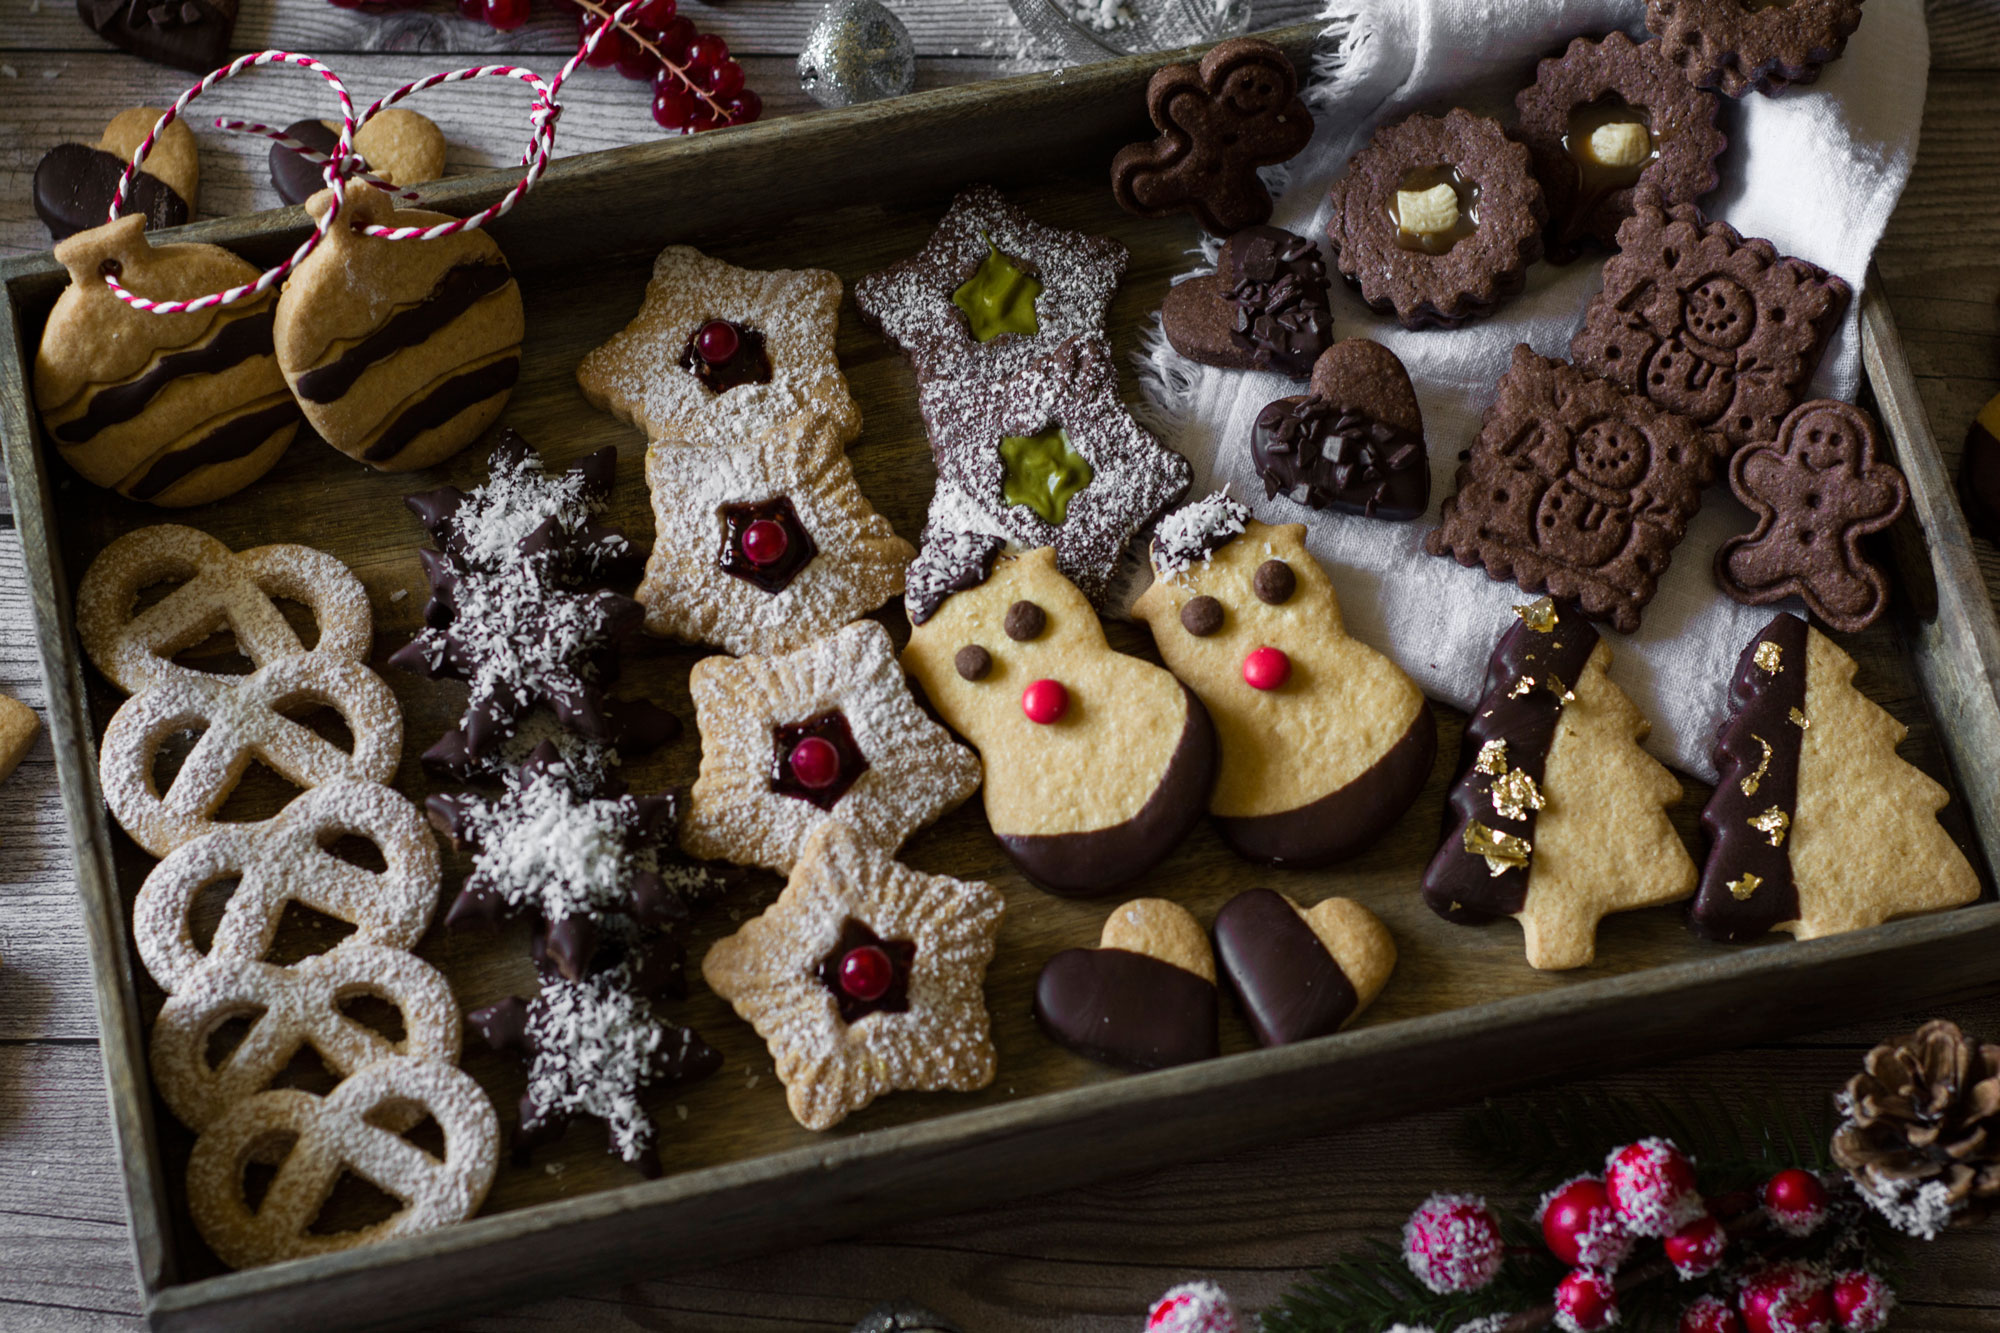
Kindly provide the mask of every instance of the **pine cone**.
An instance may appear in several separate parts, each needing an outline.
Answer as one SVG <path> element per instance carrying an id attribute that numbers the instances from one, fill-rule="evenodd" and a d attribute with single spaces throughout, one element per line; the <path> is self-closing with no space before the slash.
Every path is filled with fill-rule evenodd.
<path id="1" fill-rule="evenodd" d="M 1897 1228 L 1929 1239 L 1945 1226 L 1979 1221 L 2000 1202 L 2000 1045 L 1976 1043 L 1948 1021 L 1934 1020 L 1902 1040 L 1883 1043 L 1868 1054 L 1863 1072 L 1849 1081 L 1840 1101 L 1847 1118 L 1833 1137 L 1832 1156 L 1852 1177 L 1863 1195 Z"/>

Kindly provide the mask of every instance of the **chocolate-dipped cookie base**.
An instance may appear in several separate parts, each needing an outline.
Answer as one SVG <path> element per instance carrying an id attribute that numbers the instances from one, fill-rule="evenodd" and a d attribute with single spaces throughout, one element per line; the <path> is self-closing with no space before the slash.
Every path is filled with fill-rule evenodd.
<path id="1" fill-rule="evenodd" d="M 106 223 L 110 202 L 127 163 L 122 157 L 90 145 L 65 142 L 48 151 L 37 165 L 33 181 L 33 206 L 55 242 Z M 150 232 L 184 224 L 192 217 L 188 204 L 172 187 L 143 169 L 135 174 L 128 190 L 125 212 L 144 216 Z"/>
<path id="2" fill-rule="evenodd" d="M 1357 990 L 1318 935 L 1286 898 L 1272 890 L 1259 888 L 1241 893 L 1219 909 L 1213 929 L 1217 961 L 1241 1003 L 1246 1018 L 1261 1045 L 1275 1046 L 1334 1033 L 1360 1008 Z"/>
<path id="3" fill-rule="evenodd" d="M 1220 252 L 1215 273 L 1193 277 L 1170 288 L 1162 304 L 1162 328 L 1172 347 L 1191 360 L 1221 368 L 1267 370 L 1303 380 L 1332 339 L 1329 285 L 1317 247 L 1308 239 L 1269 225 L 1248 228 L 1230 237 Z"/>
<path id="4" fill-rule="evenodd" d="M 1347 784 L 1303 806 L 1271 815 L 1213 818 L 1220 837 L 1240 856 L 1282 869 L 1315 869 L 1355 855 L 1377 841 L 1413 803 L 1429 778 L 1436 756 L 1436 725 L 1427 699 L 1402 735 L 1374 764 Z"/>
<path id="5" fill-rule="evenodd" d="M 1140 877 L 1168 856 L 1205 812 L 1214 778 L 1217 751 L 1213 724 L 1198 697 L 1182 685 L 1187 710 L 1182 734 L 1154 792 L 1135 814 L 1123 822 L 1100 829 L 1064 834 L 1020 835 L 995 832 L 1000 843 L 1017 865 L 1040 886 L 1063 897 L 1087 897 L 1109 892 Z"/>
<path id="6" fill-rule="evenodd" d="M 1113 948 L 1063 950 L 1048 961 L 1037 979 L 1033 1012 L 1046 1033 L 1058 1043 L 1089 1059 L 1127 1069 L 1159 1069 L 1215 1057 L 1219 1053 L 1216 988 L 1202 977 L 1147 954 Z"/>

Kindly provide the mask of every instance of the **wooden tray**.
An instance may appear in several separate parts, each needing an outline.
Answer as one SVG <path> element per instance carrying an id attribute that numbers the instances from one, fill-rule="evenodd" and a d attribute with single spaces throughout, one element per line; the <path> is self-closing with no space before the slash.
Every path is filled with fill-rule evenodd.
<path id="1" fill-rule="evenodd" d="M 1695 941 L 1672 909 L 1633 913 L 1605 923 L 1597 967 L 1549 976 L 1524 966 L 1518 928 L 1456 929 L 1423 908 L 1413 886 L 1435 842 L 1459 721 L 1444 709 L 1439 761 L 1425 795 L 1381 847 L 1331 873 L 1254 872 L 1200 829 L 1149 886 L 1206 916 L 1246 884 L 1274 883 L 1312 901 L 1336 891 L 1363 899 L 1387 920 L 1403 947 L 1399 973 L 1356 1031 L 1264 1052 L 1229 1014 L 1222 1060 L 1143 1076 L 1117 1076 L 1054 1047 L 1035 1031 L 1027 1002 L 1039 963 L 1057 948 L 1094 941 L 1108 904 L 1064 901 L 1030 888 L 1008 866 L 973 806 L 913 839 L 904 857 L 922 868 L 997 881 L 1011 906 L 987 989 L 1002 1063 L 996 1085 L 977 1096 L 896 1094 L 821 1137 L 793 1125 L 755 1034 L 706 993 L 673 1010 L 726 1054 L 725 1072 L 694 1088 L 656 1097 L 668 1177 L 641 1184 L 584 1125 L 526 1169 L 504 1168 L 480 1219 L 404 1241 L 241 1273 L 224 1273 L 190 1228 L 180 1188 L 190 1139 L 152 1096 L 145 1035 L 161 1000 L 129 947 L 129 904 L 151 862 L 110 825 L 96 781 L 95 740 L 119 698 L 84 667 L 71 624 L 71 587 L 105 541 L 164 516 L 85 485 L 44 455 L 26 373 L 64 274 L 46 255 L 0 265 L 9 336 L 0 340 L 0 426 L 41 640 L 53 735 L 96 983 L 103 1048 L 147 1316 L 160 1329 L 389 1327 L 577 1285 L 785 1246 L 1468 1098 L 1484 1092 L 1912 1008 L 1993 985 L 2000 907 L 1991 903 L 1843 937 L 1730 949 Z M 993 179 L 1048 223 L 1117 235 L 1134 255 L 1112 319 L 1122 361 L 1195 239 L 1187 223 L 1135 221 L 1115 209 L 1104 179 L 1114 146 L 1145 134 L 1142 86 L 1162 57 L 1142 57 L 567 160 L 494 233 L 520 276 L 530 320 L 521 380 L 506 419 L 559 462 L 611 441 L 621 455 L 616 519 L 650 539 L 638 434 L 585 406 L 571 376 L 577 360 L 631 317 L 656 250 L 683 239 L 753 267 L 820 265 L 851 280 L 919 248 L 954 190 Z M 1869 378 L 1913 490 L 1912 519 L 1897 536 L 1901 622 L 1848 639 L 1865 689 L 1913 728 L 1903 753 L 1955 789 L 1946 819 L 1981 865 L 2000 844 L 2000 631 L 1974 566 L 1967 535 L 1877 287 L 1862 306 Z M 460 693 L 383 667 L 420 622 L 422 531 L 399 502 L 405 492 L 484 475 L 474 455 L 412 477 L 370 474 L 308 437 L 257 487 L 179 516 L 235 547 L 294 540 L 333 551 L 368 585 L 379 627 L 374 661 L 407 710 L 403 790 L 434 791 L 415 756 L 456 718 Z M 839 351 L 868 426 L 851 452 L 864 489 L 906 536 L 919 532 L 933 477 L 906 364 L 848 311 Z M 421 951 L 449 973 L 466 1008 L 533 989 L 522 938 L 432 934 Z M 293 210 L 195 225 L 180 232 L 268 262 L 297 244 L 302 214 Z M 663 698 L 687 719 L 685 676 L 698 651 L 668 647 L 628 665 L 628 688 Z M 626 773 L 638 791 L 691 779 L 699 754 L 692 737 Z M 507 1062 L 470 1050 L 465 1063 L 509 1117 L 522 1076 Z M 456 212 L 483 206 L 511 180 L 497 173 L 445 183 L 433 198 Z M 776 891 L 768 875 L 698 931 L 694 956 Z M 1692 847 L 1703 791 L 1693 783 L 1677 817 Z M 283 796 L 249 783 L 240 812 L 265 813 Z M 1276 34 L 1302 61 L 1314 29 Z M 1149 653 L 1140 633 L 1113 628 L 1122 647 Z"/>

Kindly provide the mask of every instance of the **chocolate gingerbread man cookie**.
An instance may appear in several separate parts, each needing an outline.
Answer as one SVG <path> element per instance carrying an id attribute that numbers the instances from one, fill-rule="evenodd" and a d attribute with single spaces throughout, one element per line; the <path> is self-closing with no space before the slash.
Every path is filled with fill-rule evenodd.
<path id="1" fill-rule="evenodd" d="M 1338 599 L 1325 572 L 1305 549 L 1303 525 L 1270 526 L 1248 519 L 1245 507 L 1220 494 L 1169 515 L 1151 546 L 1155 580 L 1132 609 L 1148 626 L 1169 669 L 1200 696 L 1216 728 L 1221 763 L 1208 805 L 1221 835 L 1241 855 L 1275 866 L 1310 869 L 1352 855 L 1383 834 L 1413 802 L 1429 777 L 1436 748 L 1435 724 L 1423 694 L 1393 662 L 1345 634 Z"/>
<path id="2" fill-rule="evenodd" d="M 1325 266 L 1313 242 L 1279 228 L 1261 224 L 1235 233 L 1222 246 L 1214 272 L 1191 277 L 1169 289 L 1161 307 L 1162 329 L 1175 350 L 1192 360 L 1221 368 L 1264 370 L 1304 379 L 1331 339 L 1332 323 Z"/>
<path id="3" fill-rule="evenodd" d="M 1862 18 L 1862 0 L 1791 0 L 1777 4 L 1747 4 L 1742 0 L 1646 0 L 1646 26 L 1659 37 L 1669 57 L 1696 87 L 1716 89 L 1735 99 L 1754 91 L 1770 94 L 1791 85 L 1815 82 L 1823 66 L 1839 58 Z"/>
<path id="4" fill-rule="evenodd" d="M 1309 393 L 1277 399 L 1260 411 L 1252 428 L 1251 457 L 1269 499 L 1282 494 L 1306 506 L 1396 521 L 1415 519 L 1428 509 L 1431 479 L 1420 408 L 1405 366 L 1389 348 L 1367 339 L 1347 339 L 1326 350 L 1313 365 Z"/>
<path id="5" fill-rule="evenodd" d="M 1803 597 L 1813 614 L 1835 629 L 1854 633 L 1872 623 L 1886 607 L 1889 589 L 1886 574 L 1861 551 L 1862 539 L 1891 525 L 1907 507 L 1908 485 L 1899 470 L 1880 459 L 1884 451 L 1875 421 L 1865 410 L 1833 399 L 1802 404 L 1786 418 L 1774 443 L 1749 445 L 1733 456 L 1729 472 L 1732 490 L 1758 519 L 1751 532 L 1730 538 L 1716 553 L 1716 579 L 1725 592 L 1746 604 L 1766 604 L 1794 594 Z"/>
<path id="6" fill-rule="evenodd" d="M 1157 71 L 1148 84 L 1147 109 L 1161 136 L 1152 142 L 1128 145 L 1115 156 L 1111 172 L 1113 193 L 1122 207 L 1141 216 L 1162 216 L 1185 209 L 1211 234 L 1222 236 L 1269 221 L 1273 204 L 1256 168 L 1284 162 L 1305 148 L 1314 128 L 1311 113 L 1298 94 L 1297 74 L 1284 52 L 1262 39 L 1243 37 L 1219 42 L 1196 64 L 1171 64 Z"/>
<path id="7" fill-rule="evenodd" d="M 1935 816 L 1949 800 L 1948 791 L 1894 753 L 1908 730 L 1853 686 L 1854 660 L 1801 619 L 1781 613 L 1745 647 L 1730 685 L 1730 713 L 1718 736 L 1714 757 L 1720 777 L 1701 819 L 1712 844 L 1690 920 L 1694 931 L 1707 938 L 1740 942 L 1776 929 L 1806 939 L 1872 926 L 1894 918 L 1964 905 L 1982 896 L 1978 874 Z"/>
<path id="8" fill-rule="evenodd" d="M 1198 697 L 1162 668 L 1111 649 L 1089 600 L 1058 571 L 1054 551 L 1047 547 L 1016 557 L 998 556 L 996 544 L 962 534 L 931 539 L 910 572 L 912 636 L 902 659 L 944 721 L 981 751 L 986 816 L 997 838 L 1024 871 L 1053 892 L 1081 896 L 1110 891 L 1141 876 L 1165 857 L 1202 816 L 1215 772 L 1214 729 Z"/>

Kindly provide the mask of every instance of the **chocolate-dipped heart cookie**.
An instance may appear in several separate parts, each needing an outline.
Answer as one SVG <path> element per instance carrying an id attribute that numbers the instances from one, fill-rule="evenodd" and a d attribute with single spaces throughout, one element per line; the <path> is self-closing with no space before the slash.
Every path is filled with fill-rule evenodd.
<path id="1" fill-rule="evenodd" d="M 61 143 L 44 155 L 35 172 L 33 194 L 35 209 L 55 242 L 105 223 L 118 182 L 130 158 L 163 113 L 159 108 L 139 107 L 118 113 L 96 145 Z M 177 119 L 162 132 L 127 191 L 126 212 L 142 216 L 151 229 L 180 225 L 193 218 L 199 179 L 198 147 L 186 123 Z"/>
<path id="2" fill-rule="evenodd" d="M 1256 888 L 1235 896 L 1220 909 L 1213 926 L 1217 959 L 1261 1045 L 1280 1045 L 1337 1032 L 1366 1008 L 1385 985 L 1398 957 L 1393 939 L 1374 913 L 1350 898 L 1330 898 L 1306 910 L 1275 890 Z"/>
<path id="3" fill-rule="evenodd" d="M 1221 248 L 1215 273 L 1193 277 L 1170 288 L 1162 304 L 1162 327 L 1173 348 L 1189 359 L 1219 368 L 1266 370 L 1304 379 L 1332 338 L 1328 283 L 1322 258 L 1312 241 L 1279 228 L 1262 224 L 1236 233 Z"/>
<path id="4" fill-rule="evenodd" d="M 1276 399 L 1258 414 L 1251 436 L 1252 460 L 1270 499 L 1282 493 L 1306 506 L 1404 522 L 1422 515 L 1429 505 L 1430 475 L 1421 412 L 1407 371 L 1393 351 L 1369 339 L 1347 339 L 1325 350 L 1312 367 L 1309 394 Z"/>
<path id="5" fill-rule="evenodd" d="M 1090 1059 L 1130 1069 L 1159 1069 L 1214 1057 L 1219 1053 L 1214 959 L 1201 928 L 1185 908 L 1161 899 L 1135 899 L 1116 908 L 1104 925 L 1098 948 L 1065 950 L 1048 960 L 1037 980 L 1033 1011 L 1045 1032 L 1058 1043 Z"/>
<path id="6" fill-rule="evenodd" d="M 85 24 L 114 45 L 141 58 L 203 74 L 223 64 L 239 0 L 173 0 L 173 4 L 155 0 L 77 0 L 78 14 Z"/>
<path id="7" fill-rule="evenodd" d="M 419 113 L 400 107 L 389 107 L 369 119 L 353 136 L 352 146 L 368 173 L 397 186 L 408 187 L 437 179 L 445 173 L 446 141 L 437 125 Z M 325 187 L 324 162 L 337 145 L 337 127 L 330 122 L 309 118 L 288 124 L 283 133 L 320 155 L 312 158 L 275 143 L 269 151 L 269 168 L 273 186 L 286 204 L 301 204 Z"/>

